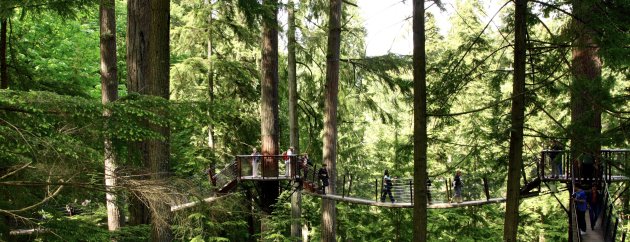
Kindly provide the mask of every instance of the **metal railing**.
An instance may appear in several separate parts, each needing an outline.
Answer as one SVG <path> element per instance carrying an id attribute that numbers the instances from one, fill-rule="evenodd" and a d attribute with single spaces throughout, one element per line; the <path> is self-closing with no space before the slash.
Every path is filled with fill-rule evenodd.
<path id="1" fill-rule="evenodd" d="M 617 209 L 615 205 L 615 200 L 611 196 L 608 182 L 604 182 L 604 191 L 603 195 L 604 203 L 603 201 L 602 220 L 602 225 L 604 233 L 604 241 L 625 241 L 626 231 L 622 227 L 621 234 L 622 235 L 618 235 L 619 227 L 624 225 L 623 219 L 621 215 L 621 211 Z M 618 236 L 622 237 L 618 240 L 617 238 Z"/>
<path id="2" fill-rule="evenodd" d="M 238 165 L 236 161 L 233 161 L 233 162 L 229 164 L 219 172 L 213 176 L 212 180 L 213 179 L 216 187 L 220 190 L 224 188 L 226 186 L 231 182 L 238 179 L 239 177 Z"/>
<path id="3" fill-rule="evenodd" d="M 289 178 L 293 178 L 296 174 L 296 170 L 298 165 L 298 161 L 302 160 L 303 156 L 299 155 L 289 155 L 285 156 L 281 155 L 237 155 L 236 159 L 238 166 L 238 174 L 242 177 L 257 177 L 261 179 L 270 178 L 275 178 L 277 179 L 282 177 Z M 288 160 L 283 159 L 288 157 Z"/>
<path id="4" fill-rule="evenodd" d="M 575 159 L 572 158 L 569 151 L 561 150 L 543 150 L 540 155 L 540 159 L 538 163 L 537 171 L 540 178 L 567 178 L 574 177 L 579 180 L 587 178 L 584 170 L 578 169 L 573 170 L 571 167 L 576 166 L 580 168 L 583 166 L 580 161 L 584 157 L 580 156 Z M 598 181 L 605 178 L 609 182 L 615 177 L 623 177 L 630 172 L 626 167 L 630 167 L 630 150 L 626 149 L 602 149 L 599 155 L 592 158 L 593 162 L 592 171 L 587 171 L 592 173 L 592 178 Z"/>

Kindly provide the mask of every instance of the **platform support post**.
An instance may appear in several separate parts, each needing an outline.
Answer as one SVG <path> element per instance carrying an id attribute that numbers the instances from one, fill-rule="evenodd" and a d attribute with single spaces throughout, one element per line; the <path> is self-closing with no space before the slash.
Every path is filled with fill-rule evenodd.
<path id="1" fill-rule="evenodd" d="M 411 202 L 413 205 L 413 182 L 411 179 L 409 182 L 409 186 L 410 194 Z"/>
<path id="2" fill-rule="evenodd" d="M 352 185 L 352 178 L 350 174 L 348 174 L 349 183 L 348 192 L 347 191 L 348 196 L 350 196 Z"/>
<path id="3" fill-rule="evenodd" d="M 378 195 L 378 179 L 375 179 L 375 201 L 377 202 L 379 201 L 378 198 L 379 200 Z"/>

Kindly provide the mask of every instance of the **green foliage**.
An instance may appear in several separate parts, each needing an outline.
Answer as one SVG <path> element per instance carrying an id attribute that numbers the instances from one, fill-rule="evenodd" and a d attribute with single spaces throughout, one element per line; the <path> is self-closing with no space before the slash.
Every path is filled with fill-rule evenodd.
<path id="1" fill-rule="evenodd" d="M 46 241 L 145 241 L 151 232 L 148 225 L 125 227 L 111 234 L 102 225 L 105 218 L 102 165 L 103 137 L 113 138 L 123 173 L 136 170 L 141 160 L 128 154 L 131 142 L 166 139 L 145 126 L 149 124 L 170 127 L 171 162 L 174 179 L 173 185 L 192 200 L 211 195 L 212 188 L 204 172 L 208 168 L 222 169 L 237 154 L 246 154 L 260 143 L 259 98 L 260 23 L 270 11 L 257 0 L 208 1 L 178 0 L 171 2 L 171 101 L 127 93 L 123 84 L 119 89 L 121 99 L 106 106 L 100 104 L 97 8 L 92 0 L 68 1 L 56 0 L 0 1 L 0 18 L 8 18 L 10 25 L 8 58 L 9 62 L 10 90 L 0 90 L 0 195 L 0 210 L 10 210 L 24 208 L 42 201 L 61 185 L 66 185 L 53 199 L 18 214 L 55 232 L 35 239 Z M 499 15 L 505 24 L 498 26 L 486 24 L 484 5 L 478 1 L 461 1 L 456 3 L 450 31 L 442 37 L 434 16 L 427 15 L 427 65 L 429 125 L 429 173 L 436 187 L 443 188 L 442 178 L 451 176 L 455 169 L 463 170 L 469 193 L 481 194 L 478 180 L 488 177 L 493 197 L 504 195 L 509 131 L 509 105 L 511 94 L 512 16 L 507 8 Z M 365 35 L 358 9 L 344 3 L 339 103 L 338 180 L 347 172 L 357 181 L 372 181 L 387 169 L 400 178 L 413 175 L 412 85 L 410 56 L 401 55 L 365 56 Z M 569 72 L 568 64 L 570 36 L 563 34 L 569 18 L 557 9 L 566 3 L 551 2 L 539 9 L 533 6 L 528 30 L 529 36 L 525 164 L 528 180 L 535 172 L 535 160 L 550 137 L 566 141 L 570 121 Z M 325 80 L 327 32 L 327 1 L 307 0 L 296 4 L 300 152 L 309 154 L 315 165 L 321 162 L 323 115 L 323 84 Z M 627 2 L 607 0 L 599 5 L 602 12 L 592 23 L 598 31 L 597 39 L 604 62 L 602 91 L 595 93 L 604 109 L 602 143 L 605 147 L 624 147 L 628 145 L 628 59 Z M 245 194 L 241 194 L 176 213 L 174 228 L 178 241 L 245 241 L 251 236 L 261 236 L 270 241 L 294 241 L 289 236 L 290 215 L 289 192 L 285 191 L 277 202 L 274 212 L 265 222 L 269 230 L 262 234 L 249 235 L 248 219 L 261 219 Z M 411 210 L 384 209 L 338 202 L 338 234 L 341 241 L 411 241 Z M 501 240 L 504 205 L 429 211 L 429 241 L 472 241 Z M 543 237 L 550 242 L 566 239 L 566 215 L 554 198 L 546 195 L 521 202 L 519 240 L 530 241 Z M 321 199 L 304 195 L 302 222 L 308 227 L 311 240 L 320 240 Z M 280 47 L 280 147 L 288 147 L 286 59 Z M 126 79 L 125 56 L 126 19 L 124 1 L 117 1 L 118 68 L 120 84 Z M 100 205 L 83 215 L 67 217 L 53 209 L 87 198 Z M 354 184 L 355 194 L 372 197 L 372 188 Z M 241 183 L 241 191 L 252 191 L 257 198 L 254 183 Z M 50 217 L 40 222 L 32 211 L 41 209 Z M 168 116 L 152 111 L 157 106 L 166 108 Z M 101 114 L 107 108 L 113 115 L 105 121 Z M 213 146 L 208 143 L 209 133 L 213 134 Z M 207 56 L 210 41 L 213 54 Z"/>

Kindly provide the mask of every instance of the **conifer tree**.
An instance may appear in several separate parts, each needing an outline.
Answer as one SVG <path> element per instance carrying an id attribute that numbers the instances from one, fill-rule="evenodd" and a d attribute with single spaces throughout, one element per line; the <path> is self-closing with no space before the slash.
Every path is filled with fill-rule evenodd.
<path id="1" fill-rule="evenodd" d="M 102 101 L 104 105 L 114 101 L 118 98 L 117 64 L 116 47 L 116 31 L 115 4 L 115 0 L 101 0 L 100 7 L 100 44 L 101 66 L 101 79 Z M 108 229 L 111 231 L 117 230 L 122 224 L 121 210 L 119 206 L 118 196 L 113 192 L 117 184 L 116 171 L 118 165 L 117 156 L 113 146 L 111 138 L 105 135 L 104 146 L 104 162 L 105 166 L 104 170 L 105 176 L 106 203 L 108 219 Z M 106 108 L 102 113 L 106 120 L 106 125 L 105 129 L 107 134 L 107 120 L 111 115 L 111 110 Z"/>
<path id="2" fill-rule="evenodd" d="M 323 161 L 327 166 L 329 177 L 329 185 L 326 192 L 328 194 L 335 194 L 336 174 L 337 144 L 337 114 L 339 83 L 339 71 L 341 31 L 342 0 L 330 0 L 329 3 L 328 43 L 327 51 L 324 118 L 323 155 Z M 334 200 L 322 199 L 322 241 L 336 241 L 336 203 Z"/>

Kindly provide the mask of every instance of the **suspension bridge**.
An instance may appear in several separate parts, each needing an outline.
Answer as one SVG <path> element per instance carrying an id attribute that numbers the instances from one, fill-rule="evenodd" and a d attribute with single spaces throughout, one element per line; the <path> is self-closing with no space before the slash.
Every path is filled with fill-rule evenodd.
<path id="1" fill-rule="evenodd" d="M 301 155 L 291 155 L 287 163 L 281 155 L 237 155 L 233 161 L 219 172 L 211 176 L 211 180 L 218 193 L 227 194 L 234 190 L 239 183 L 247 181 L 257 182 L 264 181 L 286 181 L 294 184 L 296 189 L 302 189 L 307 195 L 349 203 L 392 208 L 413 208 L 413 178 L 393 178 L 391 190 L 396 202 L 384 202 L 384 186 L 382 177 L 371 180 L 359 180 L 351 174 L 343 174 L 335 182 L 336 194 L 325 194 L 321 192 L 317 165 L 309 165 Z M 570 218 L 572 241 L 625 241 L 626 234 L 625 230 L 619 231 L 619 226 L 622 222 L 622 213 L 614 204 L 616 200 L 609 190 L 609 185 L 614 182 L 624 182 L 630 180 L 626 175 L 626 167 L 630 167 L 630 150 L 602 150 L 597 159 L 595 166 L 588 166 L 581 163 L 579 158 L 573 159 L 567 151 L 543 150 L 537 160 L 535 179 L 525 182 L 520 191 L 520 198 L 528 198 L 550 193 L 560 202 L 559 198 L 551 192 L 543 193 L 541 188 L 544 184 L 549 189 L 551 183 L 564 183 L 571 194 L 575 186 L 597 184 L 604 198 L 596 228 L 583 235 L 579 233 L 574 199 L 570 199 L 570 207 L 565 209 Z M 450 178 L 434 178 L 426 183 L 428 194 L 427 207 L 431 209 L 444 209 L 506 202 L 506 195 L 489 189 L 491 181 L 484 177 L 472 177 L 465 180 L 460 202 L 452 201 L 453 189 Z M 266 172 L 273 168 L 276 172 Z M 586 225 L 590 228 L 590 219 Z"/>

